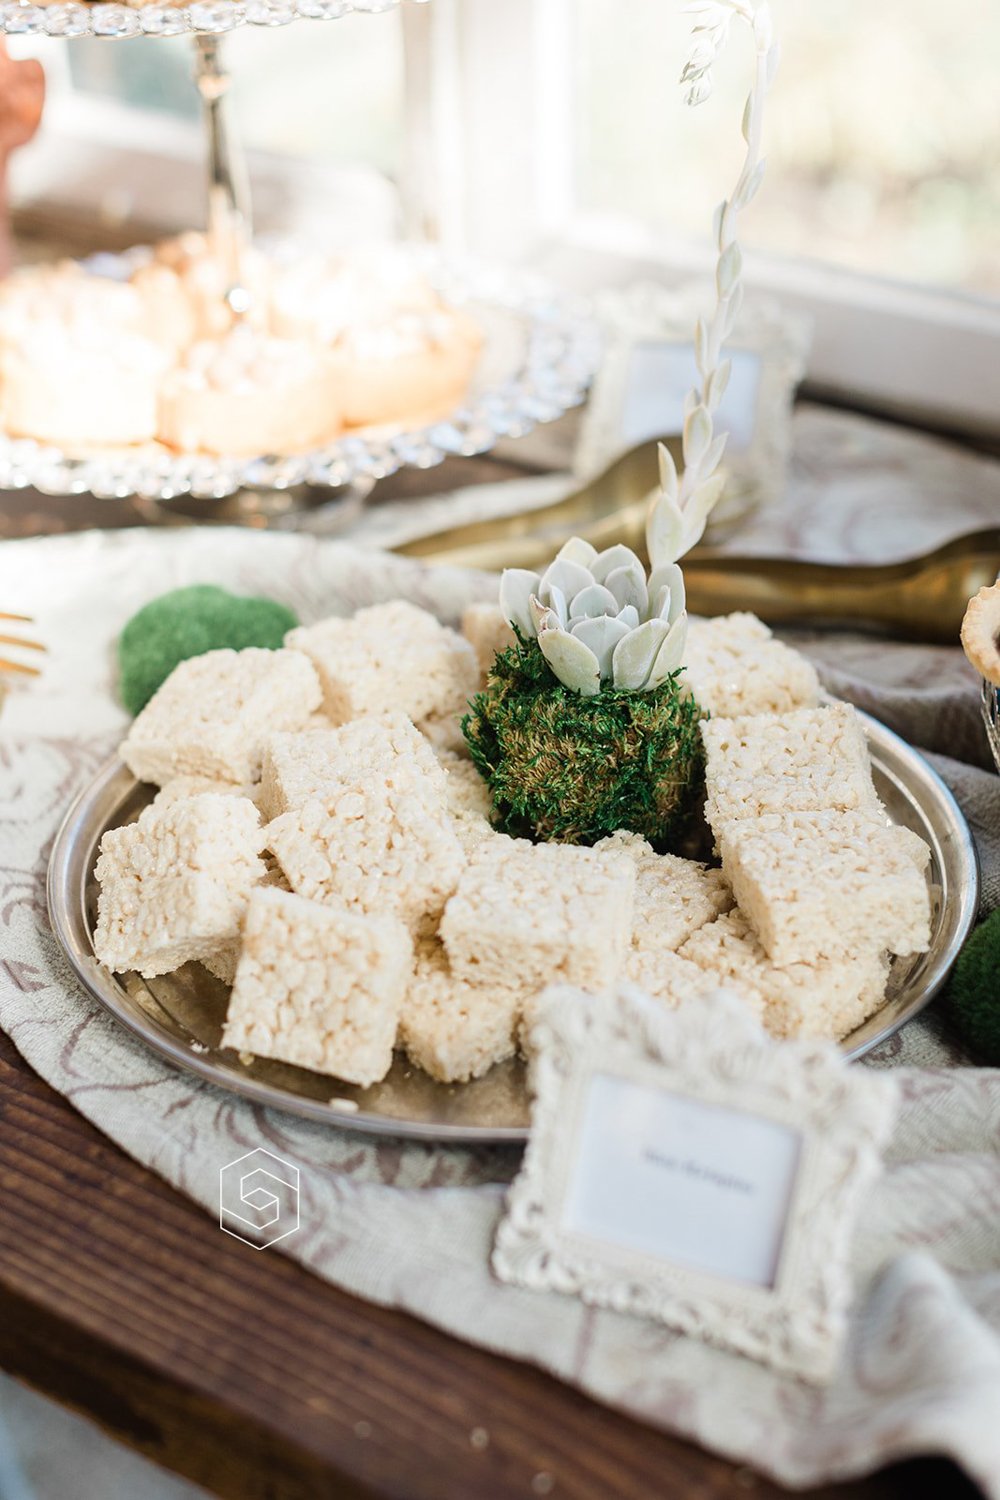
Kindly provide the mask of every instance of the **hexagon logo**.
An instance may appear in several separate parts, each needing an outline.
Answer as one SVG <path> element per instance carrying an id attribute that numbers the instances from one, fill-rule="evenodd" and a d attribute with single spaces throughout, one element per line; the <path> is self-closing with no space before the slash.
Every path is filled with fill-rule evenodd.
<path id="1" fill-rule="evenodd" d="M 220 1228 L 253 1248 L 263 1249 L 294 1233 L 299 1227 L 299 1169 L 263 1148 L 258 1148 L 222 1167 L 219 1176 Z"/>

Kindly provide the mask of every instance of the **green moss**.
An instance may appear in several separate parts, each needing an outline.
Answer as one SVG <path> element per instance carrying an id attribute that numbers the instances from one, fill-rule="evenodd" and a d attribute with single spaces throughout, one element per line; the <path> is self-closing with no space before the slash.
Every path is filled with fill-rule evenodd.
<path id="1" fill-rule="evenodd" d="M 947 999 L 954 1024 L 971 1050 L 986 1063 L 1000 1066 L 1000 911 L 995 911 L 977 927 L 966 943 L 954 967 L 947 992 Z"/>
<path id="2" fill-rule="evenodd" d="M 517 644 L 497 656 L 485 689 L 474 700 L 462 726 L 474 762 L 492 790 L 497 825 L 512 835 L 590 844 L 620 828 L 638 832 L 662 852 L 678 845 L 699 805 L 703 775 L 703 754 L 698 724 L 703 714 L 691 697 L 682 697 L 676 675 L 651 692 L 627 692 L 606 686 L 595 696 L 582 697 L 557 682 L 535 642 L 519 638 Z"/>
<path id="3" fill-rule="evenodd" d="M 198 585 L 173 590 L 155 599 L 138 611 L 125 625 L 118 642 L 120 695 L 125 708 L 137 715 L 169 675 L 181 661 L 217 648 L 241 649 L 252 646 L 275 649 L 281 646 L 285 633 L 299 623 L 294 613 L 285 606 L 264 598 L 236 596 L 212 585 Z"/>

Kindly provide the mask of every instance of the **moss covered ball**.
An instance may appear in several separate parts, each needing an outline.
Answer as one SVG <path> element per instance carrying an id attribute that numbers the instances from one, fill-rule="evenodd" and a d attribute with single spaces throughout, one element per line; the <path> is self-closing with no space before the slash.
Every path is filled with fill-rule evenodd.
<path id="1" fill-rule="evenodd" d="M 620 828 L 636 832 L 661 851 L 668 851 L 680 841 L 700 803 L 703 786 L 703 752 L 698 726 L 702 714 L 692 697 L 682 695 L 677 674 L 652 691 L 630 692 L 605 685 L 598 694 L 585 698 L 557 682 L 535 642 L 518 637 L 517 644 L 498 655 L 485 688 L 474 700 L 462 726 L 474 762 L 492 790 L 497 826 L 513 835 L 589 845 Z"/>
<path id="2" fill-rule="evenodd" d="M 1000 1065 L 1000 909 L 977 927 L 966 943 L 954 967 L 947 994 L 947 999 L 953 1022 L 972 1051 L 986 1064 Z"/>
<path id="3" fill-rule="evenodd" d="M 266 598 L 236 596 L 213 585 L 195 585 L 170 591 L 151 601 L 136 613 L 123 628 L 118 644 L 120 695 L 126 710 L 137 715 L 180 662 L 218 648 L 243 649 L 249 647 L 280 648 L 285 634 L 299 623 L 293 610 Z"/>

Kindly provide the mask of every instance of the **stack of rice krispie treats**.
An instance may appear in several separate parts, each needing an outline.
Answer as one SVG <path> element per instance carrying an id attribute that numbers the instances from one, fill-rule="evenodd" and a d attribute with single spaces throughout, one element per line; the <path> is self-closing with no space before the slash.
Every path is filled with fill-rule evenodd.
<path id="1" fill-rule="evenodd" d="M 223 1043 L 241 1051 L 317 1070 L 363 1087 L 383 1079 L 397 1050 L 441 1082 L 464 1082 L 528 1046 L 537 997 L 553 981 L 602 990 L 626 978 L 667 1006 L 697 1000 L 725 983 L 777 1035 L 842 1034 L 879 1004 L 889 952 L 908 953 L 927 943 L 927 897 L 919 839 L 889 827 L 872 789 L 863 734 L 851 709 L 819 706 L 814 670 L 750 615 L 693 624 L 687 679 L 699 702 L 715 715 L 703 725 L 708 767 L 707 813 L 723 868 L 657 853 L 639 836 L 622 831 L 591 848 L 512 839 L 492 828 L 490 793 L 464 751 L 460 720 L 511 632 L 496 606 L 473 605 L 456 632 L 413 605 L 396 601 L 291 631 L 281 651 L 214 651 L 181 664 L 137 718 L 120 752 L 135 776 L 160 788 L 137 822 L 105 834 L 96 871 L 101 890 L 94 951 L 109 968 L 153 977 L 195 960 L 231 987 Z"/>
<path id="2" fill-rule="evenodd" d="M 924 871 L 930 854 L 926 844 L 910 830 L 891 825 L 874 789 L 864 731 L 854 707 L 838 704 L 707 720 L 700 726 L 706 752 L 706 814 L 736 907 L 689 938 L 679 952 L 723 982 L 732 981 L 761 995 L 764 1024 L 777 1036 L 814 1035 L 841 1038 L 862 1022 L 883 1000 L 889 956 L 922 952 L 930 941 L 930 897 Z"/>

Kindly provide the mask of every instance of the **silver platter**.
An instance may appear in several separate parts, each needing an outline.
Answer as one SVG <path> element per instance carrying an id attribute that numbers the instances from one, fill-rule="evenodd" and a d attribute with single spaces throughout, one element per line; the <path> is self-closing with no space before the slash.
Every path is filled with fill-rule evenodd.
<path id="1" fill-rule="evenodd" d="M 494 1068 L 485 1078 L 466 1085 L 443 1086 L 398 1057 L 386 1080 L 365 1091 L 292 1066 L 256 1059 L 246 1063 L 219 1043 L 229 992 L 197 963 L 147 982 L 135 975 L 114 976 L 95 961 L 91 939 L 97 907 L 93 870 L 102 833 L 137 816 L 152 794 L 116 760 L 107 765 L 74 802 L 56 838 L 49 865 L 48 898 L 52 928 L 84 986 L 121 1023 L 170 1063 L 263 1105 L 280 1108 L 339 1127 L 390 1136 L 473 1143 L 522 1142 L 527 1136 L 528 1105 L 523 1064 L 514 1061 Z M 893 962 L 885 1004 L 841 1044 L 849 1058 L 861 1057 L 917 1015 L 940 988 L 974 922 L 978 904 L 979 877 L 976 853 L 966 821 L 947 787 L 917 752 L 878 722 L 862 714 L 869 743 L 876 787 L 893 821 L 914 829 L 932 849 L 928 875 L 932 898 L 932 942 L 926 954 Z"/>
<path id="2" fill-rule="evenodd" d="M 352 14 L 385 12 L 396 8 L 401 0 L 241 0 L 190 0 L 186 3 L 135 5 L 112 3 L 108 0 L 85 4 L 70 0 L 65 3 L 34 4 L 29 0 L 13 0 L 0 6 L 0 28 L 9 35 L 46 35 L 59 38 L 90 36 L 119 40 L 135 36 L 164 37 L 190 34 L 220 35 L 246 25 L 268 28 L 282 27 L 298 19 L 331 20 Z"/>
<path id="3" fill-rule="evenodd" d="M 521 437 L 540 424 L 554 420 L 584 400 L 601 358 L 601 335 L 585 301 L 558 293 L 548 282 L 528 271 L 469 263 L 455 264 L 429 248 L 412 246 L 407 257 L 415 270 L 426 276 L 445 301 L 469 310 L 484 326 L 484 348 L 464 404 L 441 420 L 412 429 L 359 429 L 318 450 L 299 456 L 265 455 L 236 459 L 174 452 L 152 445 L 131 452 L 127 447 L 72 456 L 51 445 L 0 432 L 0 490 L 33 487 L 43 493 L 168 502 L 187 496 L 206 502 L 222 500 L 241 491 L 285 491 L 302 487 L 341 489 L 381 479 L 406 466 L 429 469 L 450 456 L 470 456 L 489 451 L 500 439 Z M 143 246 L 117 255 L 103 254 L 86 261 L 87 268 L 114 279 L 125 279 L 150 252 Z"/>

